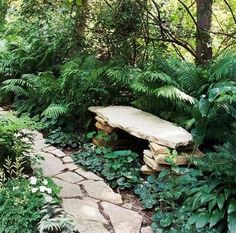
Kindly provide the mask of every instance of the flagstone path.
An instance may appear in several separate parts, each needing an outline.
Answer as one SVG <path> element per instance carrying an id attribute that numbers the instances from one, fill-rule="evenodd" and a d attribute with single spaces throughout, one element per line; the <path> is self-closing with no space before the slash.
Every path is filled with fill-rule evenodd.
<path id="1" fill-rule="evenodd" d="M 121 195 L 116 193 L 106 184 L 102 178 L 89 171 L 85 171 L 83 168 L 73 164 L 72 158 L 60 150 L 53 146 L 46 144 L 42 134 L 36 131 L 29 131 L 32 133 L 34 140 L 32 155 L 40 155 L 43 159 L 40 164 L 34 166 L 34 169 L 42 169 L 44 175 L 51 177 L 57 185 L 61 187 L 60 197 L 62 198 L 62 204 L 65 211 L 73 220 L 77 226 L 80 233 L 152 233 L 150 226 L 143 226 L 143 217 L 137 212 L 130 209 L 132 205 L 123 202 Z M 0 108 L 0 116 L 8 113 L 1 108 Z"/>
<path id="2" fill-rule="evenodd" d="M 152 231 L 150 227 L 142 227 L 143 218 L 139 213 L 124 207 L 121 195 L 116 193 L 106 184 L 102 178 L 89 171 L 85 171 L 83 168 L 73 164 L 71 157 L 55 147 L 46 144 L 42 134 L 38 132 L 33 132 L 34 136 L 33 155 L 37 154 L 43 157 L 41 164 L 34 167 L 36 169 L 41 168 L 44 174 L 51 177 L 58 186 L 62 187 L 60 194 L 63 207 L 66 213 L 71 216 L 73 220 L 76 224 L 80 233 L 151 233 Z"/>

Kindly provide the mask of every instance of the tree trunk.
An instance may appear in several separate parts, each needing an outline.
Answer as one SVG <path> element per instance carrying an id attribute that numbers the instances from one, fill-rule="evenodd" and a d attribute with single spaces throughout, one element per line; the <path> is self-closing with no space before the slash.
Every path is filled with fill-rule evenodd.
<path id="1" fill-rule="evenodd" d="M 77 35 L 77 41 L 79 46 L 80 46 L 84 43 L 85 39 L 86 26 L 88 15 L 89 8 L 88 5 L 88 0 L 82 0 L 81 2 L 81 6 L 78 7 L 77 16 L 77 23 L 76 27 Z"/>
<path id="2" fill-rule="evenodd" d="M 197 0 L 197 21 L 196 48 L 196 63 L 200 65 L 204 65 L 208 63 L 209 59 L 210 61 L 212 57 L 212 47 L 211 42 L 212 44 L 212 39 L 209 32 L 211 27 L 212 15 L 212 8 L 213 0 Z"/>

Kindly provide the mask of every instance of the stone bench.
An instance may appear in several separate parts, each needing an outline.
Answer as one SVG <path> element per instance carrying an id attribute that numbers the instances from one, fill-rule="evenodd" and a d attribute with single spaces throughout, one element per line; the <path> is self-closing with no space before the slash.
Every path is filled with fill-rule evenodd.
<path id="1" fill-rule="evenodd" d="M 168 121 L 162 119 L 154 115 L 143 111 L 139 109 L 128 106 L 109 106 L 105 107 L 97 106 L 91 106 L 88 110 L 96 114 L 96 126 L 99 131 L 102 131 L 108 135 L 112 133 L 116 129 L 120 129 L 138 138 L 146 140 L 149 142 L 149 150 L 144 150 L 144 161 L 147 166 L 142 169 L 147 170 L 154 171 L 158 171 L 162 169 L 160 168 L 165 168 L 169 164 L 165 162 L 165 158 L 169 155 L 169 151 L 174 149 L 180 151 L 185 151 L 190 149 L 185 156 L 182 152 L 180 157 L 176 158 L 176 163 L 180 165 L 188 164 L 188 155 L 190 154 L 193 147 L 193 139 L 191 134 L 187 131 L 181 127 L 174 124 Z M 202 154 L 198 151 L 196 152 L 197 156 Z"/>

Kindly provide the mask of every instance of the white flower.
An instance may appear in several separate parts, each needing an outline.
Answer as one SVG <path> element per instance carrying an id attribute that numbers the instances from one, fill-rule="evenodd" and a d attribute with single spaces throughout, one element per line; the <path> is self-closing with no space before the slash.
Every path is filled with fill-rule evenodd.
<path id="1" fill-rule="evenodd" d="M 51 196 L 47 195 L 45 195 L 45 200 L 47 203 L 51 203 L 53 199 L 52 198 Z"/>
<path id="2" fill-rule="evenodd" d="M 35 185 L 36 185 L 37 181 L 37 178 L 36 177 L 32 177 L 28 180 L 30 180 L 30 184 Z"/>
<path id="3" fill-rule="evenodd" d="M 45 181 L 44 179 L 42 183 L 46 186 L 48 185 L 48 182 L 45 178 Z"/>
<path id="4" fill-rule="evenodd" d="M 38 188 L 32 188 L 32 193 L 34 193 L 38 191 Z"/>
<path id="5" fill-rule="evenodd" d="M 48 189 L 44 186 L 40 186 L 39 188 L 40 192 L 44 192 Z"/>
<path id="6" fill-rule="evenodd" d="M 50 188 L 48 188 L 46 189 L 47 193 L 51 194 L 52 193 L 52 189 Z"/>

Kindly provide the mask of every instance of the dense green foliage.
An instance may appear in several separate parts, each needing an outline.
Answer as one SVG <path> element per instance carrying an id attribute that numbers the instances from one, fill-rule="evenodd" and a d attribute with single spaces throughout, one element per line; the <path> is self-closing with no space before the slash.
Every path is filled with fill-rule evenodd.
<path id="1" fill-rule="evenodd" d="M 82 146 L 83 132 L 92 127 L 87 108 L 92 105 L 131 105 L 176 123 L 191 131 L 196 145 L 201 147 L 206 153 L 205 158 L 195 160 L 196 169 L 179 169 L 174 166 L 172 171 L 163 172 L 158 176 L 150 176 L 140 185 L 140 166 L 137 154 L 130 151 L 115 151 L 105 148 L 98 149 L 85 145 L 74 157 L 75 162 L 103 176 L 112 187 L 129 188 L 138 185 L 134 191 L 141 197 L 144 207 L 156 210 L 153 219 L 153 229 L 157 232 L 160 227 L 165 232 L 226 232 L 235 233 L 235 182 L 236 94 L 235 15 L 236 5 L 234 0 L 221 1 L 141 0 L 120 0 L 47 1 L 29 0 L 15 1 L 1 0 L 0 5 L 0 84 L 0 104 L 11 105 L 19 114 L 27 116 L 24 123 L 12 118 L 0 120 L 0 167 L 4 169 L 0 171 L 1 183 L 3 187 L 6 179 L 18 177 L 25 171 L 17 168 L 21 165 L 26 165 L 25 158 L 30 146 L 21 139 L 29 137 L 20 130 L 29 124 L 28 116 L 36 123 L 37 127 L 45 132 L 48 142 L 63 148 L 77 148 Z M 48 211 L 41 225 L 53 229 L 51 218 L 54 214 L 50 207 L 46 206 L 41 216 Z M 54 222 L 61 225 L 61 230 L 68 231 L 63 219 Z M 38 221 L 39 216 L 35 217 L 28 221 Z M 23 181 L 22 188 L 26 187 L 27 181 Z M 12 175 L 9 168 L 13 167 Z M 96 137 L 105 137 L 101 134 Z"/>
<path id="2" fill-rule="evenodd" d="M 85 145 L 83 149 L 79 152 L 74 154 L 73 157 L 75 163 L 82 165 L 87 169 L 91 170 L 98 174 L 101 174 L 111 186 L 113 188 L 119 187 L 121 189 L 131 188 L 135 185 L 140 182 L 140 168 L 141 166 L 138 160 L 138 154 L 135 153 L 129 150 L 113 151 L 109 148 L 94 148 L 94 146 L 89 145 Z"/>

